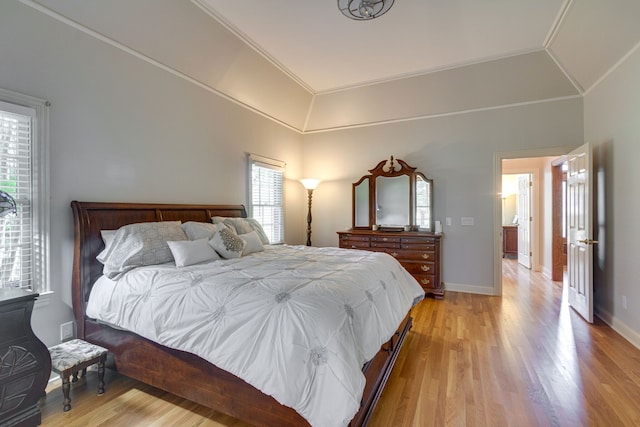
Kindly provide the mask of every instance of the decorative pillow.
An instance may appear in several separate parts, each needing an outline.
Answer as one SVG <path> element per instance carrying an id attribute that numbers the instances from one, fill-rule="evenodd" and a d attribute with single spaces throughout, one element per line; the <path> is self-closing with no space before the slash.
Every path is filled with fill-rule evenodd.
<path id="1" fill-rule="evenodd" d="M 220 259 L 220 257 L 216 251 L 209 245 L 209 239 L 205 238 L 203 239 L 180 241 L 167 241 L 177 267 L 182 267 L 215 260 Z"/>
<path id="2" fill-rule="evenodd" d="M 246 234 L 252 231 L 256 231 L 263 244 L 270 244 L 269 239 L 260 223 L 256 219 L 252 218 L 224 217 L 213 216 L 211 219 L 214 224 L 222 223 L 226 225 L 238 235 Z"/>
<path id="3" fill-rule="evenodd" d="M 166 221 L 164 222 L 154 222 L 130 224 L 118 229 L 111 244 L 96 257 L 103 265 L 103 273 L 111 279 L 116 279 L 123 273 L 139 266 L 160 264 L 173 261 L 173 257 L 166 241 L 173 241 L 188 240 L 182 228 L 180 221 Z"/>
<path id="4" fill-rule="evenodd" d="M 241 257 L 246 244 L 244 240 L 239 237 L 230 229 L 225 227 L 220 227 L 213 237 L 209 242 L 213 249 L 224 258 L 228 259 Z"/>
<path id="5" fill-rule="evenodd" d="M 237 236 L 239 237 L 247 243 L 242 253 L 243 256 L 256 252 L 264 251 L 264 247 L 262 242 L 259 236 L 254 230 L 249 233 L 243 234 Z"/>
<path id="6" fill-rule="evenodd" d="M 218 228 L 218 225 L 209 223 L 198 222 L 192 221 L 182 223 L 182 227 L 190 241 L 193 240 L 205 239 L 210 240 L 214 235 Z"/>

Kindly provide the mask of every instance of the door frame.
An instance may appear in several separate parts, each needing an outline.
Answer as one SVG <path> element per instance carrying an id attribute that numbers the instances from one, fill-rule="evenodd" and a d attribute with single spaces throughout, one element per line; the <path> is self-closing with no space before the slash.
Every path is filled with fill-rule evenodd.
<path id="1" fill-rule="evenodd" d="M 578 146 L 573 146 L 551 147 L 526 150 L 521 150 L 494 152 L 494 177 L 493 181 L 494 191 L 494 223 L 493 227 L 494 233 L 494 272 L 493 295 L 498 296 L 502 296 L 502 206 L 501 199 L 502 177 L 502 159 L 509 159 L 530 158 L 545 157 L 560 157 L 570 152 Z"/>
<path id="2" fill-rule="evenodd" d="M 552 208 L 553 212 L 552 229 L 552 258 L 551 281 L 563 281 L 564 267 L 567 263 L 565 250 L 566 238 L 562 236 L 562 229 L 563 215 L 566 215 L 566 206 L 563 206 L 562 188 L 562 184 L 565 179 L 565 174 L 562 170 L 563 163 L 566 162 L 566 156 L 561 156 L 552 162 Z"/>

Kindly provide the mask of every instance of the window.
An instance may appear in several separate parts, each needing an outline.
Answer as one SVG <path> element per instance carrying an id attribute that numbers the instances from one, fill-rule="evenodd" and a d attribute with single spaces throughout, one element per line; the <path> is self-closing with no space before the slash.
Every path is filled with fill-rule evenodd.
<path id="1" fill-rule="evenodd" d="M 283 188 L 285 167 L 285 163 L 280 161 L 249 154 L 250 180 L 250 187 L 249 191 L 250 201 L 250 210 L 249 215 L 255 219 L 261 224 L 271 243 L 275 244 L 284 242 L 284 217 Z"/>
<path id="2" fill-rule="evenodd" d="M 16 203 L 17 214 L 0 218 L 0 287 L 19 287 L 33 290 L 40 293 L 49 291 L 48 254 L 48 235 L 47 156 L 48 104 L 44 101 L 0 89 L 0 189 L 13 197 Z"/>

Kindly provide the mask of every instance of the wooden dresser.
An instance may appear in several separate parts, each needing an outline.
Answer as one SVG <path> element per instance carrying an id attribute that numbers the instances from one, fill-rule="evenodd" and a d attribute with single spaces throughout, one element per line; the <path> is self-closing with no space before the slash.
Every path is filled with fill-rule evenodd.
<path id="1" fill-rule="evenodd" d="M 31 327 L 31 315 L 35 300 L 39 294 L 13 288 L 0 288 L 0 426 L 35 426 L 41 424 L 41 416 L 38 400 L 44 395 L 51 371 L 51 359 L 47 348 L 34 334 Z"/>
<path id="2" fill-rule="evenodd" d="M 441 280 L 441 241 L 442 235 L 425 232 L 387 232 L 367 230 L 352 230 L 339 232 L 339 246 L 343 248 L 385 252 L 395 257 L 403 266 L 421 285 L 427 295 L 431 294 L 438 299 L 444 297 L 444 285 Z"/>
<path id="3" fill-rule="evenodd" d="M 503 258 L 517 258 L 518 254 L 518 225 L 503 225 Z"/>

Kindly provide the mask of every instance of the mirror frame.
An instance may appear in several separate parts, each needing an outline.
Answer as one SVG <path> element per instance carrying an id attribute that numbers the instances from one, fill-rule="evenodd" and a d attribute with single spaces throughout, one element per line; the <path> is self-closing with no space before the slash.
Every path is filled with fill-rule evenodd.
<path id="1" fill-rule="evenodd" d="M 416 211 L 416 193 L 415 188 L 418 176 L 430 185 L 429 197 L 430 217 L 429 229 L 424 231 L 434 232 L 433 197 L 434 189 L 433 180 L 428 178 L 422 172 L 416 172 L 416 168 L 408 165 L 404 160 L 396 159 L 391 155 L 390 160 L 384 160 L 378 163 L 374 168 L 369 170 L 369 174 L 363 176 L 356 182 L 352 184 L 352 229 L 371 229 L 376 222 L 376 183 L 378 177 L 396 177 L 405 175 L 409 177 L 409 224 L 412 231 L 418 231 L 418 227 L 415 223 Z M 369 222 L 367 226 L 360 225 L 356 225 L 356 191 L 359 186 L 363 184 L 366 179 L 368 179 L 368 189 L 369 193 L 368 214 Z M 396 231 L 400 231 L 403 227 L 384 227 L 387 228 L 392 228 Z"/>

